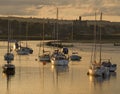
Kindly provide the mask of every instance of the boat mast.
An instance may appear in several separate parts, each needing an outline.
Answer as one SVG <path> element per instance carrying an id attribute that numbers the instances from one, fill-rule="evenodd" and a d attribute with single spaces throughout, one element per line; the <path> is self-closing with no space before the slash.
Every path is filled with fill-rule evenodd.
<path id="1" fill-rule="evenodd" d="M 57 43 L 58 41 L 58 8 L 57 8 L 56 21 L 56 29 L 57 39 Z M 57 45 L 57 51 L 58 49 L 58 43 Z"/>
<path id="2" fill-rule="evenodd" d="M 100 61 L 99 61 L 101 64 L 101 59 L 102 53 L 101 52 L 102 48 L 101 39 L 101 26 L 102 22 L 101 24 L 102 20 L 102 13 L 101 11 L 100 20 Z"/>
<path id="3" fill-rule="evenodd" d="M 9 24 L 9 52 L 13 51 L 12 50 L 11 47 L 11 43 L 10 42 L 13 38 L 13 37 L 12 34 L 13 36 L 12 32 L 13 34 L 11 27 L 12 29 L 12 24 Z"/>
<path id="4" fill-rule="evenodd" d="M 54 42 L 53 42 L 54 44 L 53 49 L 55 46 L 55 42 L 56 36 L 55 38 L 56 34 L 56 21 L 53 25 L 53 38 Z"/>
<path id="5" fill-rule="evenodd" d="M 45 24 L 43 21 L 43 54 L 44 52 L 44 32 L 45 28 L 44 30 Z"/>
<path id="6" fill-rule="evenodd" d="M 41 45 L 41 41 L 39 41 L 39 46 L 38 57 L 40 56 Z M 41 33 L 38 35 L 41 36 Z M 41 37 L 40 36 L 40 38 L 41 38 Z"/>
<path id="7" fill-rule="evenodd" d="M 19 24 L 19 41 L 21 38 L 21 28 L 22 26 L 20 20 L 18 24 Z M 20 42 L 20 45 L 19 45 L 21 49 L 21 40 Z"/>
<path id="8" fill-rule="evenodd" d="M 95 18 L 94 31 L 94 52 L 93 56 L 94 54 L 94 59 L 93 59 L 95 63 L 96 61 L 96 11 L 95 13 Z"/>
<path id="9" fill-rule="evenodd" d="M 9 46 L 11 45 L 9 44 L 10 40 L 9 41 L 10 37 L 9 39 L 10 32 L 9 28 L 10 30 L 10 24 L 8 19 L 8 42 L 7 53 L 11 52 L 10 51 Z"/>
<path id="10" fill-rule="evenodd" d="M 71 37 L 72 41 L 72 46 L 73 44 L 73 21 L 72 24 L 72 37 L 71 35 L 72 39 Z M 73 52 L 73 46 L 72 48 L 72 54 Z"/>
<path id="11" fill-rule="evenodd" d="M 28 35 L 28 22 L 26 22 L 26 48 L 28 45 L 27 46 Z"/>

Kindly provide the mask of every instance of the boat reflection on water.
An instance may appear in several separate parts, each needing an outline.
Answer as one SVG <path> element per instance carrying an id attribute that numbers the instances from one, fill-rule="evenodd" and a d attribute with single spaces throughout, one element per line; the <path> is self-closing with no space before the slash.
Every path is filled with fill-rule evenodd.
<path id="1" fill-rule="evenodd" d="M 55 88 L 56 86 L 56 93 L 60 92 L 59 91 L 60 86 L 65 86 L 65 83 L 67 79 L 65 78 L 69 76 L 66 75 L 69 73 L 69 66 L 56 66 L 52 65 L 51 69 L 52 67 L 53 77 L 53 84 Z M 65 79 L 63 80 L 60 79 Z"/>
<path id="2" fill-rule="evenodd" d="M 116 72 L 110 72 L 110 75 L 111 79 L 114 78 L 116 78 L 117 74 Z"/>
<path id="3" fill-rule="evenodd" d="M 10 75 L 10 74 L 3 73 L 3 77 L 6 78 L 6 86 L 7 94 L 9 94 L 9 90 L 11 86 L 11 80 L 13 76 L 14 78 L 14 75 Z"/>
<path id="4" fill-rule="evenodd" d="M 95 83 L 99 83 L 99 84 L 104 82 L 105 81 L 109 81 L 111 79 L 116 78 L 116 72 L 110 72 L 110 75 L 105 77 L 99 76 L 95 76 L 97 77 L 90 75 L 89 74 L 89 79 L 91 83 L 92 81 L 95 85 Z"/>
<path id="5" fill-rule="evenodd" d="M 102 83 L 104 81 L 106 80 L 104 79 L 109 80 L 111 78 L 109 77 L 104 78 L 100 76 L 95 76 L 97 77 L 93 76 L 90 75 L 89 78 L 90 82 L 97 83 Z"/>
<path id="6" fill-rule="evenodd" d="M 70 71 L 69 70 L 69 66 L 56 66 L 52 65 L 52 70 L 54 71 L 55 69 L 56 73 L 62 73 Z"/>

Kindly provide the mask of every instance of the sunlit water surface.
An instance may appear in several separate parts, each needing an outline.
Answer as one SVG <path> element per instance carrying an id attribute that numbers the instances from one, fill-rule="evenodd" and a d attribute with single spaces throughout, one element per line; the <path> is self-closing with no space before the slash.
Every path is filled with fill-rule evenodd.
<path id="1" fill-rule="evenodd" d="M 39 47 L 36 45 L 40 43 L 39 41 L 28 41 L 28 43 L 29 47 L 33 48 L 34 52 L 33 54 L 24 56 L 20 56 L 15 53 L 17 52 L 14 52 L 15 58 L 16 59 L 12 62 L 16 67 L 14 76 L 6 76 L 6 75 L 2 73 L 2 65 L 6 63 L 6 61 L 4 61 L 4 54 L 6 53 L 7 49 L 6 47 L 7 43 L 5 42 L 0 42 L 0 94 L 120 94 L 120 67 L 119 69 L 120 63 L 120 47 L 118 46 L 113 46 L 113 44 L 103 44 L 102 53 L 102 57 L 105 59 L 111 59 L 112 62 L 117 64 L 117 69 L 116 73 L 112 73 L 109 78 L 95 78 L 87 75 L 87 72 L 89 67 L 91 54 L 92 44 L 90 43 L 75 43 L 73 48 L 69 48 L 70 54 L 72 51 L 72 49 L 78 52 L 81 57 L 82 55 L 82 60 L 79 62 L 70 62 L 68 67 L 64 67 L 60 66 L 56 67 L 52 66 L 51 63 L 44 65 L 40 62 L 36 59 L 38 59 Z M 52 51 L 54 49 L 51 47 L 45 47 L 46 50 L 48 50 Z M 42 48 L 39 49 L 42 50 Z M 99 55 L 99 53 L 96 54 Z"/>

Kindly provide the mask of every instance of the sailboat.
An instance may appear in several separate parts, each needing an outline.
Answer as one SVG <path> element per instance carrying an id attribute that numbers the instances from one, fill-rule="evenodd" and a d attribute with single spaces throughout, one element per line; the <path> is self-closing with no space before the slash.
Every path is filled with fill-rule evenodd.
<path id="1" fill-rule="evenodd" d="M 103 60 L 105 61 L 101 61 L 101 65 L 107 68 L 109 68 L 109 72 L 115 72 L 117 68 L 117 64 L 112 64 L 110 60 L 110 59 L 105 60 L 107 61 Z M 102 20 L 102 12 L 101 14 L 101 22 Z M 100 29 L 100 35 L 101 33 L 101 27 Z M 101 40 L 101 37 L 100 38 Z M 101 60 L 102 60 L 102 59 L 101 58 Z"/>
<path id="2" fill-rule="evenodd" d="M 88 75 L 97 76 L 107 76 L 111 73 L 109 73 L 109 68 L 105 67 L 102 65 L 101 64 L 101 46 L 102 48 L 101 43 L 101 30 L 100 33 L 100 59 L 98 63 L 97 64 L 96 57 L 96 47 L 97 49 L 96 40 L 96 12 L 95 14 L 95 19 L 94 32 L 94 49 L 92 49 L 91 61 L 90 64 L 91 64 L 89 68 L 87 73 Z M 102 18 L 102 12 L 101 14 L 101 20 Z"/>
<path id="3" fill-rule="evenodd" d="M 52 65 L 63 66 L 67 66 L 69 64 L 69 60 L 67 56 L 66 58 L 66 55 L 62 52 L 60 51 L 58 47 L 57 47 L 56 51 L 55 49 L 52 55 L 51 56 L 51 61 Z M 58 43 L 58 7 L 57 9 L 57 13 L 56 17 L 57 15 L 56 24 L 56 31 L 57 41 Z"/>
<path id="4" fill-rule="evenodd" d="M 108 60 L 104 61 L 102 61 L 102 65 L 105 67 L 109 68 L 110 73 L 111 72 L 115 72 L 117 69 L 117 64 L 112 64 L 109 58 Z"/>
<path id="5" fill-rule="evenodd" d="M 72 56 L 71 54 L 70 59 L 72 61 L 80 61 L 82 57 L 78 55 L 78 52 L 72 52 Z"/>
<path id="6" fill-rule="evenodd" d="M 43 50 L 42 48 L 43 52 L 42 50 L 43 54 L 41 56 L 39 52 L 39 54 L 38 59 L 39 57 L 39 61 L 46 62 L 50 62 L 51 56 L 50 55 L 50 51 L 45 51 L 44 46 L 44 22 L 43 25 L 43 41 L 42 39 L 43 43 Z M 39 50 L 40 52 L 40 47 Z"/>
<path id="7" fill-rule="evenodd" d="M 28 47 L 27 42 L 28 30 L 28 21 L 26 24 L 26 47 L 22 47 L 20 43 L 20 45 L 18 51 L 17 49 L 17 54 L 20 55 L 25 55 L 32 54 L 33 53 L 33 49 Z M 16 42 L 16 44 L 17 44 L 17 43 Z"/>
<path id="8" fill-rule="evenodd" d="M 7 62 L 7 64 L 5 64 L 2 66 L 3 70 L 3 74 L 4 73 L 11 75 L 14 75 L 15 73 L 15 65 L 12 64 Z"/>
<path id="9" fill-rule="evenodd" d="M 73 61 L 80 61 L 82 57 L 78 55 L 78 52 L 74 50 L 73 49 L 72 47 L 72 55 L 70 56 L 70 60 Z M 73 22 L 72 24 L 72 41 L 73 43 Z M 72 45 L 73 45 L 74 44 L 72 44 Z"/>
<path id="10" fill-rule="evenodd" d="M 10 24 L 8 19 L 8 42 L 7 40 L 8 43 L 7 48 L 7 52 L 4 56 L 4 60 L 7 61 L 7 64 L 5 64 L 2 66 L 4 74 L 5 73 L 10 74 L 14 74 L 15 72 L 15 65 L 11 64 L 11 61 L 15 60 L 14 59 L 14 55 L 11 51 L 10 46 Z"/>
<path id="11" fill-rule="evenodd" d="M 4 60 L 7 60 L 5 61 L 12 62 L 10 61 L 14 60 L 14 56 L 12 52 L 11 53 L 10 44 L 10 29 L 9 31 L 10 27 L 9 20 L 8 22 L 8 35 L 7 48 L 7 52 L 4 56 Z"/>

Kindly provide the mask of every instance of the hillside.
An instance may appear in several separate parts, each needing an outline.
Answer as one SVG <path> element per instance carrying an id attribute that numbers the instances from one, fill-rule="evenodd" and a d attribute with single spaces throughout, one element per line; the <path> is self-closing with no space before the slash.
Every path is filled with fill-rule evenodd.
<path id="1" fill-rule="evenodd" d="M 11 33 L 11 39 L 18 39 L 22 40 L 26 38 L 26 34 L 28 35 L 28 39 L 42 39 L 43 33 L 43 23 L 44 25 L 45 39 L 56 39 L 56 30 L 58 30 L 58 38 L 61 40 L 71 40 L 72 36 L 72 28 L 73 30 L 73 39 L 76 40 L 88 40 L 93 39 L 94 23 L 96 22 L 93 20 L 80 20 L 82 19 L 76 20 L 58 20 L 57 25 L 56 23 L 56 19 L 51 19 L 33 18 L 29 18 L 11 17 L 0 17 L 0 39 L 7 39 L 8 29 L 8 20 L 10 24 L 9 29 Z M 96 23 L 97 36 L 99 36 L 99 32 L 100 28 L 101 25 L 102 35 L 102 39 L 108 40 L 112 39 L 116 40 L 120 40 L 120 22 L 101 21 L 100 21 L 98 20 Z M 28 29 L 26 29 L 27 27 L 27 23 L 28 25 Z M 59 28 L 56 28 L 57 27 Z"/>

